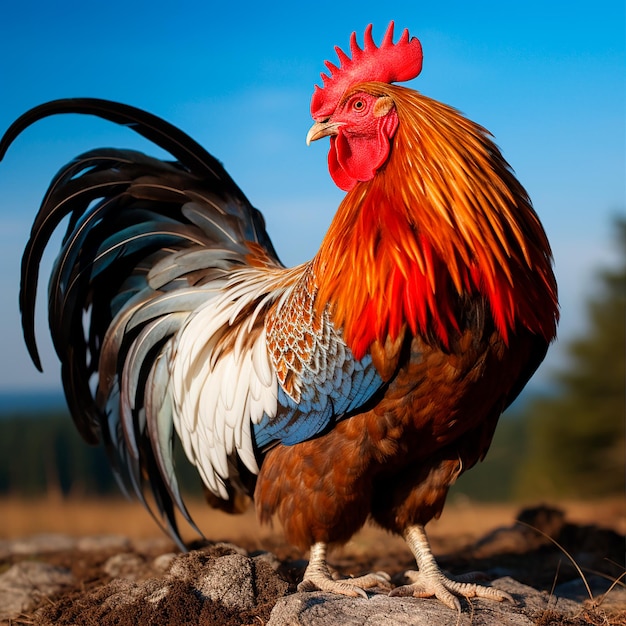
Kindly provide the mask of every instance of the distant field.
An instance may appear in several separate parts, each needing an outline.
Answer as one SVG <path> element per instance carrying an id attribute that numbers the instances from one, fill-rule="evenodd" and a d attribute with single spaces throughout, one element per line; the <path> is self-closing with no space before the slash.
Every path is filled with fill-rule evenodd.
<path id="1" fill-rule="evenodd" d="M 10 498 L 0 498 L 0 538 L 6 539 L 41 533 L 62 533 L 77 536 L 108 534 L 119 534 L 135 539 L 159 536 L 160 532 L 155 522 L 140 504 L 120 499 L 64 499 L 52 497 L 33 500 Z M 512 525 L 521 508 L 520 504 L 481 504 L 453 501 L 445 508 L 441 519 L 429 523 L 428 530 L 436 551 L 438 545 L 449 549 L 469 543 L 494 528 Z M 280 528 L 260 527 L 252 510 L 243 515 L 233 516 L 212 510 L 200 501 L 187 503 L 195 521 L 208 539 L 244 542 L 248 547 L 259 548 L 282 541 Z M 613 529 L 622 534 L 626 534 L 626 502 L 623 497 L 590 502 L 564 502 L 557 505 L 565 511 L 567 521 L 579 524 L 591 524 Z M 368 527 L 351 542 L 356 545 L 380 538 L 380 531 Z M 181 524 L 186 541 L 198 538 L 193 530 L 185 527 L 184 520 Z"/>

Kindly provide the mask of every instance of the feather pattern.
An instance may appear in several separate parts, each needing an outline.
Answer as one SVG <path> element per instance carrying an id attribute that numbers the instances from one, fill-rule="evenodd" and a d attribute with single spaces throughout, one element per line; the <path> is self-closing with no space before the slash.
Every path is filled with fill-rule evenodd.
<path id="1" fill-rule="evenodd" d="M 290 269 L 283 268 L 266 233 L 260 213 L 251 206 L 217 161 L 172 127 L 138 110 L 104 101 L 72 100 L 45 105 L 25 115 L 5 136 L 0 152 L 26 124 L 56 112 L 93 113 L 130 126 L 185 160 L 167 163 L 132 151 L 104 149 L 84 153 L 58 173 L 44 199 L 24 255 L 21 300 L 25 338 L 35 362 L 39 363 L 33 329 L 33 311 L 39 261 L 52 232 L 69 215 L 68 227 L 50 281 L 49 320 L 55 347 L 61 361 L 66 396 L 79 430 L 88 441 L 103 439 L 120 483 L 137 494 L 147 507 L 146 490 L 151 493 L 163 525 L 177 537 L 175 507 L 191 522 L 180 492 L 173 461 L 175 432 L 210 492 L 228 501 L 236 490 L 246 489 L 240 476 L 257 474 L 264 453 L 278 443 L 292 445 L 318 435 L 368 401 L 384 384 L 369 356 L 356 360 L 327 311 L 315 312 L 317 285 L 310 263 Z"/>
<path id="2" fill-rule="evenodd" d="M 382 380 L 368 355 L 357 361 L 344 341 L 342 334 L 332 323 L 328 308 L 321 313 L 316 312 L 314 304 L 316 291 L 314 274 L 309 266 L 295 289 L 279 301 L 265 319 L 271 359 L 280 383 L 279 405 L 287 409 L 276 416 L 270 415 L 254 430 L 258 445 L 262 447 L 279 438 L 283 444 L 292 445 L 313 437 L 371 398 L 382 385 Z"/>

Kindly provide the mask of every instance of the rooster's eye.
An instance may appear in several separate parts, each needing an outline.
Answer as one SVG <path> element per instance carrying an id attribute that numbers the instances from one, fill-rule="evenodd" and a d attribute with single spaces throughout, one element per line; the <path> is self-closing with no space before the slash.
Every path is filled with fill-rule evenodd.
<path id="1" fill-rule="evenodd" d="M 353 109 L 357 111 L 362 111 L 365 106 L 365 105 L 364 101 L 359 99 L 360 100 L 356 100 L 353 104 Z"/>

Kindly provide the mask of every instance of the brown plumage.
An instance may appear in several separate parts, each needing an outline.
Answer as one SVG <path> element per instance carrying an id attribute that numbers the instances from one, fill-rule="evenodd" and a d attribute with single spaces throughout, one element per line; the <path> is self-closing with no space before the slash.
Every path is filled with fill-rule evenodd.
<path id="1" fill-rule="evenodd" d="M 366 587 L 389 584 L 381 573 L 344 581 L 333 580 L 326 563 L 326 546 L 347 541 L 368 519 L 405 538 L 421 570 L 391 594 L 432 595 L 458 609 L 457 595 L 508 598 L 502 591 L 445 578 L 432 557 L 423 526 L 441 514 L 450 485 L 487 454 L 500 413 L 514 400 L 543 359 L 556 330 L 559 309 L 548 241 L 527 195 L 486 131 L 453 109 L 391 82 L 415 77 L 421 68 L 421 45 L 406 32 L 394 45 L 392 24 L 378 48 L 367 28 L 363 50 L 351 38 L 352 59 L 339 50 L 340 67 L 333 66 L 313 95 L 310 141 L 330 136 L 329 173 L 347 193 L 315 258 L 289 270 L 279 262 L 260 216 L 217 161 L 183 133 L 155 117 L 131 107 L 100 100 L 67 100 L 46 104 L 22 116 L 1 140 L 0 157 L 22 129 L 39 118 L 58 112 L 90 113 L 127 125 L 172 153 L 177 163 L 162 162 L 129 151 L 103 150 L 85 154 L 60 171 L 42 205 L 23 259 L 21 302 L 26 341 L 37 364 L 32 315 L 39 260 L 51 233 L 65 215 L 70 215 L 68 230 L 51 280 L 50 323 L 74 420 L 88 441 L 103 439 L 121 480 L 144 500 L 148 489 L 169 531 L 178 538 L 174 507 L 188 516 L 179 493 L 172 456 L 175 429 L 190 461 L 197 466 L 212 505 L 235 512 L 246 496 L 253 496 L 261 522 L 278 516 L 289 541 L 312 554 L 301 588 L 364 596 Z"/>

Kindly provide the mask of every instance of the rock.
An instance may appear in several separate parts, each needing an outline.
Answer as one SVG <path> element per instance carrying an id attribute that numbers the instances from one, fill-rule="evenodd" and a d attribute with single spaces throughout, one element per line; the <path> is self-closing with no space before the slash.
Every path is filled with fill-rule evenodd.
<path id="1" fill-rule="evenodd" d="M 252 608 L 255 603 L 255 593 L 253 581 L 252 559 L 237 554 L 220 557 L 209 564 L 206 573 L 199 579 L 195 586 L 202 595 L 210 600 L 220 602 L 229 609 L 244 610 Z"/>
<path id="2" fill-rule="evenodd" d="M 273 609 L 267 626 L 329 626 L 337 624 L 344 626 L 398 626 L 444 624 L 449 622 L 442 621 L 442 608 L 435 603 L 403 598 L 391 598 L 385 595 L 376 594 L 365 600 L 361 598 L 347 598 L 325 593 L 296 593 L 279 600 Z M 450 623 L 454 623 L 458 617 L 455 611 L 446 608 L 444 612 L 449 613 Z"/>
<path id="3" fill-rule="evenodd" d="M 279 560 L 277 556 L 270 552 L 264 551 L 260 551 L 250 555 L 255 561 L 267 563 L 274 571 L 279 571 L 284 564 Z"/>
<path id="4" fill-rule="evenodd" d="M 94 596 L 101 601 L 100 614 L 106 614 L 121 610 L 125 610 L 135 602 L 151 594 L 152 589 L 146 594 L 146 584 L 138 584 L 129 579 L 117 579 L 95 592 Z"/>
<path id="5" fill-rule="evenodd" d="M 156 572 L 160 572 L 165 573 L 170 569 L 172 564 L 178 555 L 172 552 L 168 552 L 160 555 L 155 558 L 152 563 L 152 566 Z"/>
<path id="6" fill-rule="evenodd" d="M 67 535 L 50 533 L 44 533 L 13 540 L 10 545 L 10 555 L 29 555 L 44 554 L 54 552 L 68 551 L 74 549 L 76 545 L 76 539 Z"/>
<path id="7" fill-rule="evenodd" d="M 337 624 L 344 626 L 428 626 L 435 624 L 439 625 L 480 626 L 501 626 L 506 623 L 512 626 L 532 626 L 533 622 L 522 614 L 517 614 L 512 620 L 509 612 L 495 611 L 490 607 L 483 611 L 482 602 L 475 601 L 472 613 L 464 612 L 460 614 L 437 601 L 412 598 L 391 597 L 377 594 L 366 600 L 359 598 L 342 598 L 331 594 L 313 593 L 298 593 L 279 600 L 272 612 L 267 626 L 333 626 Z"/>
<path id="8" fill-rule="evenodd" d="M 106 574 L 113 578 L 126 578 L 132 580 L 137 579 L 142 573 L 145 568 L 145 561 L 139 555 L 132 553 L 120 553 L 109 558 L 105 563 L 103 567 Z"/>
<path id="9" fill-rule="evenodd" d="M 23 561 L 10 567 L 4 574 L 0 575 L 0 620 L 9 620 L 41 603 L 42 599 L 54 595 L 65 587 L 74 584 L 74 578 L 70 571 L 64 568 L 54 566 L 46 563 L 34 561 Z"/>
<path id="10" fill-rule="evenodd" d="M 83 537 L 78 540 L 76 546 L 78 550 L 85 551 L 92 551 L 101 550 L 105 551 L 112 550 L 120 551 L 130 549 L 131 543 L 129 539 L 120 535 L 97 535 L 93 536 Z"/>
<path id="11" fill-rule="evenodd" d="M 580 611 L 580 604 L 569 599 L 556 596 L 545 591 L 540 591 L 528 585 L 523 584 L 509 577 L 505 577 L 494 581 L 491 585 L 509 593 L 515 599 L 515 606 L 508 603 L 489 603 L 493 606 L 510 607 L 516 610 L 522 610 L 526 613 L 539 614 L 548 609 L 561 616 L 566 617 L 574 615 Z"/>
<path id="12" fill-rule="evenodd" d="M 494 581 L 493 586 L 508 592 L 515 597 L 516 603 L 481 600 L 461 601 L 463 608 L 461 615 L 434 599 L 425 599 L 392 597 L 382 594 L 373 595 L 367 600 L 360 598 L 347 598 L 325 593 L 298 593 L 279 599 L 274 608 L 266 626 L 333 626 L 337 624 L 345 626 L 429 626 L 435 624 L 443 626 L 532 626 L 537 622 L 531 614 L 539 615 L 548 608 L 549 596 L 509 578 Z M 568 600 L 551 602 L 550 607 L 555 615 L 564 616 L 572 614 L 580 606 Z"/>
<path id="13" fill-rule="evenodd" d="M 0 539 L 0 561 L 3 561 L 7 559 L 11 556 L 12 552 L 13 541 L 4 539 Z"/>

